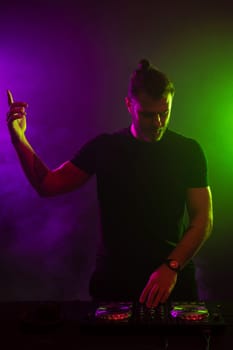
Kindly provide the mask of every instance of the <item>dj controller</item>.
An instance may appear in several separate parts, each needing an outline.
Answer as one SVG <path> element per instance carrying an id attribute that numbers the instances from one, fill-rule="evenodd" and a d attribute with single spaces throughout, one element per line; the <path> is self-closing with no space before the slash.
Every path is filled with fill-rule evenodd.
<path id="1" fill-rule="evenodd" d="M 225 323 L 221 313 L 221 306 L 216 304 L 207 306 L 205 302 L 200 301 L 196 302 L 173 302 L 160 305 L 154 308 L 148 308 L 144 305 L 138 303 L 126 302 L 111 302 L 98 304 L 80 323 L 80 328 L 82 332 L 93 334 L 152 334 L 194 334 L 206 332 L 213 334 L 218 332 L 225 328 Z"/>

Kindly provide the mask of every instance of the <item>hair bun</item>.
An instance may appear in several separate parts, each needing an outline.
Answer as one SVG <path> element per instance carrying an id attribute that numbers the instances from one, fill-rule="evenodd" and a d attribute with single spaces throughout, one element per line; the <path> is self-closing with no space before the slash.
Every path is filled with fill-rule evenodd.
<path id="1" fill-rule="evenodd" d="M 150 66 L 150 62 L 146 59 L 142 59 L 141 61 L 140 59 L 139 66 L 138 68 L 142 70 L 148 70 Z"/>

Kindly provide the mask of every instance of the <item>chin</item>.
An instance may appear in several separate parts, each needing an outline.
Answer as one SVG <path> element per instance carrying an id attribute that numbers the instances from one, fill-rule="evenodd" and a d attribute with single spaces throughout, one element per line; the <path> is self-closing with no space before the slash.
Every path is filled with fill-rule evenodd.
<path id="1" fill-rule="evenodd" d="M 163 136 L 163 133 L 158 133 L 160 134 L 152 134 L 151 139 L 152 141 L 156 142 L 161 140 Z"/>
<path id="2" fill-rule="evenodd" d="M 158 137 L 160 138 L 154 138 L 153 137 L 152 142 L 159 142 L 160 141 L 162 137 Z"/>

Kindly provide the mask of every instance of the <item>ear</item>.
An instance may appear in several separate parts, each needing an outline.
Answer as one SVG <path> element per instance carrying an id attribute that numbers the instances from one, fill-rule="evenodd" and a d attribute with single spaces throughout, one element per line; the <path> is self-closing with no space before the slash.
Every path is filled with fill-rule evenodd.
<path id="1" fill-rule="evenodd" d="M 133 112 L 132 111 L 132 105 L 131 100 L 128 96 L 126 97 L 125 98 L 125 103 L 129 113 Z"/>

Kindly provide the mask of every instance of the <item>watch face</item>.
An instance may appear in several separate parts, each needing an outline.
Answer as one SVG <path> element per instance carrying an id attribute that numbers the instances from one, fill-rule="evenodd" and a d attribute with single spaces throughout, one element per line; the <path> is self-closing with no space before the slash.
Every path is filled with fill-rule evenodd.
<path id="1" fill-rule="evenodd" d="M 179 268 L 179 264 L 176 260 L 172 260 L 169 262 L 169 266 L 173 269 L 178 269 Z"/>
<path id="2" fill-rule="evenodd" d="M 178 272 L 180 270 L 180 266 L 178 261 L 174 259 L 167 259 L 166 262 L 167 266 L 172 270 Z"/>

